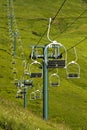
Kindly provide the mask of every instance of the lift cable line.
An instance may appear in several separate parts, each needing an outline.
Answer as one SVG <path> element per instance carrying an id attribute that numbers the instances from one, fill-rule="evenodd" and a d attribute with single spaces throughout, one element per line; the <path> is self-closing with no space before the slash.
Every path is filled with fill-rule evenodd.
<path id="1" fill-rule="evenodd" d="M 87 41 L 87 37 L 84 38 L 78 42 L 73 46 L 66 50 L 69 51 L 73 48 L 77 46 L 81 43 L 85 41 L 86 39 Z"/>
<path id="2" fill-rule="evenodd" d="M 63 33 L 65 31 L 66 31 L 66 29 L 71 27 L 79 18 L 80 20 L 80 18 L 87 10 L 87 9 L 83 11 L 82 11 L 80 15 L 68 26 L 66 27 L 68 28 L 63 29 L 65 30 L 60 33 Z"/>
<path id="3" fill-rule="evenodd" d="M 80 44 L 86 40 L 87 40 L 87 37 L 84 38 L 78 42 L 73 46 L 72 46 L 66 50 L 68 52 L 69 51 Z M 62 52 L 60 55 L 64 54 L 66 52 Z"/>
<path id="4" fill-rule="evenodd" d="M 68 26 L 66 26 L 64 30 L 61 32 L 59 33 L 62 34 L 63 33 L 74 24 L 77 20 L 81 18 L 81 17 L 87 10 L 86 8 L 85 10 L 81 12 L 81 14 L 72 21 L 70 25 L 69 23 Z M 57 38 L 57 37 L 58 36 L 54 37 Z"/>
<path id="5" fill-rule="evenodd" d="M 60 7 L 55 15 L 52 19 L 51 25 L 53 22 L 56 18 L 63 7 L 65 3 L 67 0 L 64 0 Z M 43 37 L 46 33 L 48 29 L 48 26 L 46 29 L 39 40 L 35 46 L 37 46 L 39 44 Z"/>
<path id="6" fill-rule="evenodd" d="M 64 5 L 67 0 L 64 0 L 57 12 L 56 14 L 52 19 L 52 21 L 53 19 L 52 24 L 53 22 L 56 18 Z"/>
<path id="7" fill-rule="evenodd" d="M 11 55 L 10 52 L 7 51 L 7 50 L 0 48 L 0 51 L 3 51 L 10 55 Z"/>

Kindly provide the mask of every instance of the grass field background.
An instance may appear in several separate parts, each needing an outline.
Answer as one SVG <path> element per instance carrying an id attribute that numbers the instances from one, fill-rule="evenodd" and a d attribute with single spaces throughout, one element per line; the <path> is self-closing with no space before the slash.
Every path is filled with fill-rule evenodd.
<path id="1" fill-rule="evenodd" d="M 7 1 L 0 0 L 0 5 L 0 130 L 23 130 L 35 130 L 39 128 L 41 130 L 87 130 L 87 59 L 87 39 L 76 47 L 78 58 L 77 62 L 79 63 L 81 71 L 80 78 L 78 79 L 67 79 L 66 74 L 66 69 L 58 69 L 58 73 L 60 77 L 60 87 L 51 87 L 49 84 L 49 121 L 43 121 L 42 116 L 43 105 L 42 104 L 42 98 L 32 101 L 30 99 L 30 93 L 38 89 L 42 90 L 42 79 L 39 80 L 37 79 L 34 80 L 34 87 L 27 90 L 27 108 L 25 111 L 23 108 L 23 99 L 16 99 L 17 88 L 14 84 L 12 64 L 12 58 L 10 46 L 11 44 L 11 40 L 9 36 L 8 22 Z M 29 58 L 31 51 L 30 45 L 36 45 L 42 35 L 46 29 L 48 25 L 48 20 L 50 17 L 53 18 L 60 7 L 63 1 L 59 0 L 49 0 L 51 1 L 43 0 L 14 0 L 13 3 L 14 7 L 14 11 L 17 24 L 17 27 L 19 31 L 21 36 L 24 53 L 26 57 L 22 60 L 21 58 L 15 58 L 16 64 L 15 66 L 17 70 L 17 78 L 21 78 L 23 75 L 23 67 L 22 63 L 25 59 L 29 65 L 33 61 Z M 51 26 L 50 37 L 52 40 L 56 40 L 64 45 L 67 49 L 73 46 L 81 40 L 87 36 L 87 1 L 85 0 L 67 0 L 64 5 L 60 12 L 56 18 Z M 68 53 L 68 62 L 75 60 L 75 56 L 74 49 L 71 49 Z M 39 45 L 49 44 L 46 33 L 40 42 Z M 51 71 L 49 68 L 49 76 L 57 70 L 52 69 Z M 85 9 L 85 11 L 79 19 L 74 22 L 75 20 Z M 19 43 L 17 43 L 17 50 L 18 54 L 18 47 Z"/>

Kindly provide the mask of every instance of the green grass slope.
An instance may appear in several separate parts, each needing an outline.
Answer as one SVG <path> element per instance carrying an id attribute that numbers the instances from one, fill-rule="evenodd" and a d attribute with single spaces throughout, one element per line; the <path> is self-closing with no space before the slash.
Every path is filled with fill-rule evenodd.
<path id="1" fill-rule="evenodd" d="M 67 79 L 66 74 L 66 69 L 58 69 L 58 73 L 60 77 L 60 87 L 51 87 L 49 84 L 49 121 L 46 122 L 41 119 L 42 115 L 42 99 L 38 99 L 33 101 L 30 100 L 30 93 L 38 89 L 42 90 L 42 80 L 34 79 L 34 86 L 32 89 L 28 89 L 27 94 L 27 110 L 23 110 L 23 99 L 15 99 L 16 95 L 17 89 L 13 83 L 14 81 L 13 67 L 12 63 L 11 46 L 11 39 L 9 36 L 8 26 L 7 7 L 7 1 L 0 1 L 0 129 L 13 130 L 20 129 L 31 130 L 35 130 L 39 128 L 41 130 L 70 130 L 68 129 L 75 130 L 87 130 L 87 72 L 87 49 L 86 45 L 87 39 L 76 47 L 78 58 L 78 62 L 81 68 L 81 74 L 79 79 Z M 32 62 L 29 56 L 31 52 L 30 45 L 36 45 L 38 42 L 41 36 L 46 29 L 48 25 L 48 18 L 54 17 L 58 9 L 63 1 L 59 0 L 58 1 L 54 0 L 29 0 L 31 1 L 25 0 L 14 0 L 14 10 L 17 24 L 19 31 L 21 35 L 23 45 L 23 49 L 26 56 L 23 60 L 20 58 L 15 58 L 16 63 L 15 67 L 17 70 L 17 78 L 21 78 L 23 75 L 23 65 L 22 61 L 27 60 L 28 66 Z M 86 0 L 73 0 L 71 1 L 67 0 L 62 9 L 54 21 L 51 27 L 50 36 L 51 39 L 54 39 L 63 44 L 67 49 L 73 46 L 85 37 L 87 37 L 87 11 L 84 12 L 78 20 L 74 22 L 77 17 L 87 8 L 87 4 Z M 75 59 L 74 49 L 71 49 L 68 53 L 68 62 L 69 62 Z M 40 42 L 39 45 L 49 44 L 46 33 Z M 49 77 L 56 70 L 49 70 Z M 18 47 L 18 43 L 17 46 Z"/>
<path id="2" fill-rule="evenodd" d="M 44 130 L 55 130 L 53 129 L 60 130 L 64 129 L 67 130 L 71 130 L 68 128 L 66 128 L 64 124 L 60 124 L 52 123 L 48 121 L 46 122 L 40 118 L 35 116 L 33 113 L 29 112 L 29 110 L 25 110 L 22 108 L 18 106 L 15 106 L 17 105 L 13 102 L 8 102 L 10 101 L 2 98 L 1 102 L 0 103 L 0 130 L 20 130 L 18 129 L 23 130 L 41 130 L 39 129 Z"/>

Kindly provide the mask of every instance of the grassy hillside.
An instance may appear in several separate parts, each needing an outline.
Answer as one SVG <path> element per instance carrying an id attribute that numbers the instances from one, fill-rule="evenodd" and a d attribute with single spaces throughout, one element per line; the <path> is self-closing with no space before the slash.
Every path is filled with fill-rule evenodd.
<path id="1" fill-rule="evenodd" d="M 30 45 L 36 45 L 43 33 L 46 29 L 48 25 L 48 18 L 52 17 L 53 18 L 63 1 L 59 0 L 49 0 L 51 1 L 45 0 L 29 0 L 31 1 L 25 0 L 14 0 L 13 5 L 14 3 L 14 11 L 17 24 L 16 28 L 20 34 L 17 38 L 17 49 L 16 51 L 18 56 L 15 58 L 11 55 L 12 51 L 11 47 L 13 42 L 11 37 L 11 33 L 9 36 L 8 20 L 7 1 L 0 0 L 0 5 L 0 102 L 0 129 L 11 130 L 21 129 L 30 130 L 35 130 L 39 128 L 41 130 L 87 130 L 87 81 L 86 83 L 87 77 L 87 49 L 86 45 L 87 39 L 76 47 L 78 58 L 78 62 L 81 68 L 81 74 L 79 79 L 67 79 L 66 74 L 66 69 L 58 69 L 58 73 L 60 77 L 60 87 L 51 87 L 49 84 L 49 121 L 46 122 L 41 119 L 42 115 L 42 99 L 43 98 L 31 101 L 30 98 L 30 93 L 38 89 L 42 90 L 42 80 L 35 79 L 33 82 L 34 86 L 32 89 L 28 89 L 27 94 L 27 108 L 25 111 L 23 108 L 23 99 L 19 99 L 15 98 L 18 89 L 14 84 L 14 79 L 27 78 L 22 74 L 24 73 L 23 62 L 26 61 L 28 67 L 31 62 L 32 62 L 29 56 L 31 52 Z M 50 38 L 56 40 L 64 45 L 67 49 L 73 46 L 85 37 L 87 37 L 87 11 L 83 12 L 87 8 L 87 4 L 86 0 L 73 0 L 71 1 L 67 0 L 60 12 L 52 24 L 50 34 Z M 69 62 L 75 59 L 74 49 L 71 49 L 68 53 L 68 62 Z M 40 42 L 39 45 L 49 44 L 46 33 Z M 24 52 L 24 58 L 19 58 L 20 54 L 19 48 L 22 44 L 23 50 L 20 52 Z M 54 69 L 49 69 L 49 76 L 57 70 Z M 17 68 L 17 75 L 14 75 L 13 68 Z M 12 64 L 12 60 L 15 60 L 16 64 L 14 65 Z M 77 20 L 75 19 L 81 15 L 81 17 Z M 13 28 L 15 24 L 14 22 Z M 22 40 L 22 42 L 19 41 Z"/>
<path id="2" fill-rule="evenodd" d="M 40 118 L 35 116 L 33 113 L 29 112 L 29 110 L 25 110 L 22 108 L 18 106 L 15 106 L 17 105 L 13 102 L 8 102 L 10 101 L 2 98 L 1 102 L 0 103 L 0 130 L 24 130 L 24 129 L 27 130 L 36 130 L 40 129 L 47 130 L 55 130 L 53 129 L 60 130 L 64 129 L 67 130 L 71 130 L 67 128 L 64 126 L 66 125 L 60 124 L 57 125 L 55 122 L 55 124 L 48 121 L 46 122 Z"/>

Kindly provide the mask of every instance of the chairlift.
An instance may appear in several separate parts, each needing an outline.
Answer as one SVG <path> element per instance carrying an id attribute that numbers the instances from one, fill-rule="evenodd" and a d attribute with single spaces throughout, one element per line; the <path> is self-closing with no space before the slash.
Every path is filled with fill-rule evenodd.
<path id="1" fill-rule="evenodd" d="M 24 87 L 24 84 L 22 80 L 15 79 L 15 84 L 16 86 L 21 88 Z"/>
<path id="2" fill-rule="evenodd" d="M 24 54 L 22 45 L 21 44 L 18 48 L 18 54 L 20 58 L 24 58 Z"/>
<path id="3" fill-rule="evenodd" d="M 16 98 L 23 98 L 23 95 L 17 95 Z"/>
<path id="4" fill-rule="evenodd" d="M 23 52 L 23 46 L 21 44 L 21 39 L 18 39 L 18 42 L 20 42 L 20 46 L 18 48 L 19 52 Z"/>
<path id="5" fill-rule="evenodd" d="M 16 98 L 23 98 L 22 90 L 20 88 L 17 92 Z"/>
<path id="6" fill-rule="evenodd" d="M 29 71 L 27 67 L 27 63 L 26 60 L 23 60 L 22 65 L 24 69 L 24 75 L 30 76 L 29 75 Z"/>
<path id="7" fill-rule="evenodd" d="M 42 64 L 40 62 L 36 61 L 35 61 L 31 63 L 29 67 L 30 77 L 31 78 L 42 78 Z M 40 69 L 41 67 L 41 71 Z M 33 67 L 34 67 L 34 68 L 33 69 Z M 37 69 L 37 67 L 38 67 L 38 68 Z"/>
<path id="8" fill-rule="evenodd" d="M 22 42 L 20 37 L 18 37 L 18 41 L 20 45 L 19 48 L 19 50 L 23 50 L 23 48 L 21 44 Z"/>
<path id="9" fill-rule="evenodd" d="M 36 95 L 36 99 L 40 99 L 41 97 L 41 91 L 39 90 L 37 90 L 35 91 Z"/>
<path id="10" fill-rule="evenodd" d="M 19 80 L 19 86 L 20 88 L 24 87 L 24 84 L 22 80 Z"/>
<path id="11" fill-rule="evenodd" d="M 13 39 L 12 35 L 10 35 L 10 41 L 12 44 L 14 40 Z"/>
<path id="12" fill-rule="evenodd" d="M 50 17 L 49 22 L 47 36 L 48 39 L 51 43 L 46 46 L 44 52 L 46 64 L 48 68 L 64 68 L 66 66 L 67 56 L 67 51 L 65 47 L 65 46 L 60 43 L 56 41 L 51 40 L 49 36 L 50 28 L 51 20 L 52 20 Z M 54 48 L 55 52 L 54 53 L 52 57 L 51 55 L 51 58 L 49 55 L 49 51 L 51 47 L 51 49 Z M 65 55 L 61 55 L 63 54 L 60 52 L 61 48 L 64 53 L 65 51 Z M 47 54 L 48 52 L 48 56 Z M 49 57 L 50 57 L 50 58 L 49 60 Z"/>
<path id="13" fill-rule="evenodd" d="M 66 61 L 65 60 L 61 60 L 55 59 L 57 60 L 53 59 L 55 60 L 48 60 L 48 68 L 64 68 L 66 65 Z"/>
<path id="14" fill-rule="evenodd" d="M 36 60 L 37 58 L 38 52 L 37 47 L 33 46 L 32 47 L 31 59 L 33 60 Z"/>
<path id="15" fill-rule="evenodd" d="M 13 64 L 16 64 L 15 58 L 14 60 L 13 58 L 11 63 Z"/>
<path id="16" fill-rule="evenodd" d="M 30 96 L 30 100 L 36 100 L 36 93 L 35 92 L 31 92 Z"/>
<path id="17" fill-rule="evenodd" d="M 53 42 L 47 45 L 44 52 L 45 56 L 45 60 L 48 68 L 64 68 L 66 65 L 67 57 L 67 53 L 66 49 L 62 44 L 57 42 L 58 41 L 53 41 Z M 57 47 L 58 51 L 58 52 L 54 54 L 55 55 L 49 58 L 49 49 L 51 48 L 55 48 L 56 49 Z M 59 52 L 62 47 L 65 52 L 65 57 L 61 56 L 60 58 L 61 53 Z M 46 56 L 46 51 L 48 51 L 48 56 Z"/>
<path id="18" fill-rule="evenodd" d="M 50 86 L 51 86 L 55 87 L 60 86 L 60 78 L 58 74 L 57 73 L 53 73 L 52 75 L 51 73 L 50 80 Z"/>
<path id="19" fill-rule="evenodd" d="M 10 46 L 11 51 L 12 50 L 13 50 L 14 47 L 12 43 Z"/>
<path id="20" fill-rule="evenodd" d="M 20 57 L 23 58 L 24 58 L 24 52 L 21 52 Z"/>
<path id="21" fill-rule="evenodd" d="M 19 80 L 17 79 L 16 80 L 15 78 L 14 83 L 17 87 L 18 85 Z"/>
<path id="22" fill-rule="evenodd" d="M 68 63 L 66 68 L 67 78 L 80 78 L 80 66 L 77 62 L 77 54 L 75 46 L 74 48 L 75 56 L 76 56 L 75 60 Z"/>
<path id="23" fill-rule="evenodd" d="M 24 81 L 24 86 L 28 86 L 33 87 L 33 83 L 32 80 L 27 80 L 29 79 L 25 80 Z"/>
<path id="24" fill-rule="evenodd" d="M 22 90 L 20 88 L 17 92 L 17 94 L 20 94 Z"/>
<path id="25" fill-rule="evenodd" d="M 80 66 L 76 61 L 72 61 L 68 63 L 66 68 L 67 78 L 80 78 Z"/>
<path id="26" fill-rule="evenodd" d="M 25 68 L 27 64 L 26 61 L 27 60 L 23 60 L 22 64 L 24 68 Z"/>
<path id="27" fill-rule="evenodd" d="M 24 69 L 24 75 L 29 76 L 30 74 L 28 70 L 29 69 Z"/>
<path id="28" fill-rule="evenodd" d="M 14 51 L 12 49 L 11 54 L 13 57 L 14 55 Z"/>
<path id="29" fill-rule="evenodd" d="M 17 74 L 17 69 L 15 68 L 13 68 L 13 74 Z"/>

